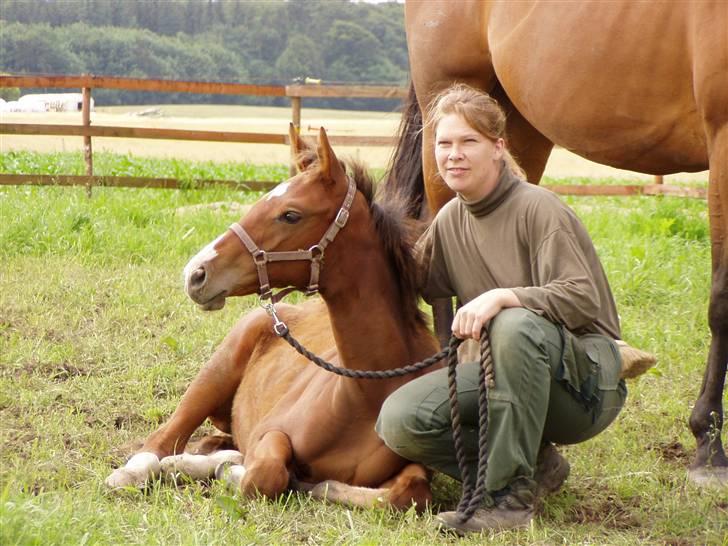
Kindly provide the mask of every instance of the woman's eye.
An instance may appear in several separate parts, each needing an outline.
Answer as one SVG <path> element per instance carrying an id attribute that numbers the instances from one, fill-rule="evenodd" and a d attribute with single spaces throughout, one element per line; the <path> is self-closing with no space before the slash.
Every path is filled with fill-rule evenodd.
<path id="1" fill-rule="evenodd" d="M 298 212 L 292 211 L 285 211 L 279 218 L 279 220 L 285 223 L 291 224 L 295 224 L 301 220 L 301 216 Z"/>

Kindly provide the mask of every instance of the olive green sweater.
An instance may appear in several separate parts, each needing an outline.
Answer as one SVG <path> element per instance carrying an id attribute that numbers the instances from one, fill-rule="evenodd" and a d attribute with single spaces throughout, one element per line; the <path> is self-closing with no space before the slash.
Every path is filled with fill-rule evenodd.
<path id="1" fill-rule="evenodd" d="M 458 196 L 444 206 L 418 242 L 416 253 L 421 266 L 423 295 L 428 301 L 434 298 L 456 296 L 464 304 L 490 289 L 510 287 L 524 307 L 564 326 L 575 334 L 598 333 L 620 339 L 620 329 L 616 306 L 603 269 L 587 231 L 576 215 L 551 192 L 517 178 L 503 162 L 497 187 L 481 201 L 469 203 Z"/>

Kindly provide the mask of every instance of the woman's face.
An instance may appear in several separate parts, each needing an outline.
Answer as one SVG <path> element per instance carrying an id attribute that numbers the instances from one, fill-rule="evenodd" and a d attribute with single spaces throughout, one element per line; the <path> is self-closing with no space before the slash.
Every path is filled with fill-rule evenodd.
<path id="1" fill-rule="evenodd" d="M 504 145 L 503 139 L 491 140 L 472 128 L 461 115 L 455 113 L 446 115 L 439 121 L 435 133 L 435 155 L 439 174 L 450 189 L 459 194 L 467 201 L 476 201 L 482 199 L 494 189 L 500 173 L 500 161 L 503 155 Z"/>

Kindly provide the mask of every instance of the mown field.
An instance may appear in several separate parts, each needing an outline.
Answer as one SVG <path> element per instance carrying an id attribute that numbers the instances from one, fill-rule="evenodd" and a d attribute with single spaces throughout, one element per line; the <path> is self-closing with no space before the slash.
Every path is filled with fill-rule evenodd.
<path id="1" fill-rule="evenodd" d="M 628 403 L 615 424 L 593 441 L 563 448 L 573 470 L 563 490 L 547 499 L 530 529 L 459 540 L 436 533 L 432 513 L 453 506 L 460 494 L 455 483 L 437 476 L 434 510 L 422 516 L 383 509 L 362 510 L 324 504 L 297 493 L 273 501 L 240 499 L 217 483 L 178 485 L 158 481 L 146 491 L 107 492 L 102 480 L 133 451 L 135 445 L 171 413 L 192 377 L 239 316 L 255 305 L 255 298 L 233 299 L 219 312 L 203 313 L 182 293 L 181 270 L 188 259 L 239 215 L 233 208 L 188 207 L 218 202 L 252 203 L 260 196 L 227 189 L 183 190 L 96 189 L 89 200 L 83 188 L 3 187 L 0 191 L 0 543 L 5 544 L 480 544 L 487 540 L 500 544 L 726 544 L 728 533 L 728 501 L 724 492 L 698 490 L 686 481 L 686 468 L 695 448 L 686 421 L 699 389 L 709 340 L 706 316 L 709 288 L 709 242 L 705 201 L 676 198 L 566 198 L 591 232 L 611 282 L 621 315 L 625 340 L 657 354 L 660 366 L 630 384 Z M 118 174 L 124 164 L 137 175 L 225 178 L 282 179 L 288 167 L 260 167 L 228 163 L 223 177 L 213 164 L 142 160 L 110 154 L 96 160 Z M 80 162 L 79 154 L 44 155 L 10 153 L 0 154 L 0 172 L 53 170 L 63 160 L 63 174 Z M 552 183 L 578 183 L 574 180 L 548 180 Z"/>

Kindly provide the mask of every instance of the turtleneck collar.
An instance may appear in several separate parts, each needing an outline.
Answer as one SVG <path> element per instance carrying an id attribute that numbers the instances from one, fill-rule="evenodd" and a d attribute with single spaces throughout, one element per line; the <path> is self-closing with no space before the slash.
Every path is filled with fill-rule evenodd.
<path id="1" fill-rule="evenodd" d="M 483 198 L 477 201 L 467 201 L 458 194 L 458 197 L 470 213 L 477 217 L 486 216 L 496 209 L 507 198 L 517 185 L 519 180 L 513 173 L 504 160 L 501 160 L 501 168 L 499 177 L 495 187 L 490 193 Z"/>

